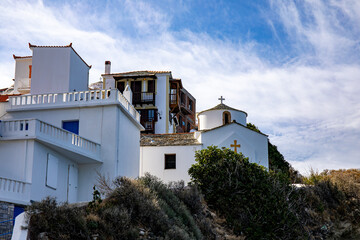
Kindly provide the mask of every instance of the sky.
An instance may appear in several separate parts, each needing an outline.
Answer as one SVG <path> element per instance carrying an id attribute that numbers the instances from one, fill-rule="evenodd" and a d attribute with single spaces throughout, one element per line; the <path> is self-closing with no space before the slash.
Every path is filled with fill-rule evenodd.
<path id="1" fill-rule="evenodd" d="M 171 70 L 174 78 L 182 78 L 183 86 L 197 99 L 197 112 L 219 104 L 218 98 L 224 95 L 226 105 L 248 112 L 248 120 L 266 134 L 295 169 L 306 175 L 312 169 L 320 171 L 327 169 L 360 168 L 360 1 L 356 0 L 233 0 L 155 0 L 63 1 L 32 0 L 26 1 L 0 0 L 0 88 L 10 86 L 14 77 L 14 62 L 12 55 L 32 55 L 27 43 L 38 45 L 66 45 L 72 42 L 74 48 L 87 63 L 91 65 L 90 82 L 99 81 L 104 69 L 104 62 L 109 59 L 112 63 L 111 72 L 120 72 L 140 70 Z"/>

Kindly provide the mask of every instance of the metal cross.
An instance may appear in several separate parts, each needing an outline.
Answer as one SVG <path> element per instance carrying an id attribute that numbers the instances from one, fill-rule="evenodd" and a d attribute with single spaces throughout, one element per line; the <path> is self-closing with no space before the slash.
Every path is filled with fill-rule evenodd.
<path id="1" fill-rule="evenodd" d="M 237 148 L 240 148 L 241 145 L 239 144 L 237 144 L 237 140 L 234 140 L 234 144 L 231 144 L 230 147 L 234 147 L 234 148 L 235 153 L 237 153 Z"/>
<path id="2" fill-rule="evenodd" d="M 217 99 L 221 101 L 221 104 L 223 104 L 223 100 L 225 100 L 225 97 L 224 99 L 222 95 L 220 98 Z"/>

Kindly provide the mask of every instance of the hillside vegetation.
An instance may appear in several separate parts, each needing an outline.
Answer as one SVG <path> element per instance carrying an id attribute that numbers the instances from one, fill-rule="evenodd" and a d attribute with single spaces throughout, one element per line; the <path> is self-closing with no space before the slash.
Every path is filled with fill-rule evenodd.
<path id="1" fill-rule="evenodd" d="M 228 149 L 220 149 L 213 146 L 196 153 L 196 163 L 188 170 L 193 182 L 186 188 L 182 182 L 165 185 L 158 179 L 150 175 L 134 180 L 123 177 L 110 183 L 103 178 L 99 180 L 98 190 L 94 189 L 93 201 L 82 206 L 63 204 L 57 204 L 55 200 L 49 198 L 38 203 L 34 203 L 29 207 L 30 221 L 29 227 L 30 239 L 251 239 L 360 239 L 360 170 L 335 170 L 319 173 L 313 172 L 309 177 L 300 179 L 305 184 L 300 187 L 293 186 L 291 176 L 279 171 L 267 170 L 261 166 L 249 162 L 247 158 Z"/>

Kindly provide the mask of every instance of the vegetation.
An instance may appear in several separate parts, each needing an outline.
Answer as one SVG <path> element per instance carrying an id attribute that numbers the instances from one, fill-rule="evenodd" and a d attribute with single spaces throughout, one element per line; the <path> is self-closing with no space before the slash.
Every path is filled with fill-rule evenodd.
<path id="1" fill-rule="evenodd" d="M 226 219 L 226 224 L 233 229 L 236 234 L 240 235 L 244 234 L 247 239 L 360 239 L 360 170 L 335 170 L 318 173 L 313 171 L 311 175 L 303 180 L 307 185 L 296 187 L 292 185 L 280 174 L 273 171 L 268 171 L 254 163 L 250 163 L 242 154 L 238 154 L 228 149 L 222 150 L 212 146 L 196 153 L 196 163 L 188 170 L 193 182 L 198 185 L 210 207 Z"/>
<path id="2" fill-rule="evenodd" d="M 58 204 L 54 199 L 48 198 L 40 202 L 33 203 L 27 210 L 30 216 L 29 231 L 30 239 L 231 239 L 360 239 L 360 170 L 355 169 L 343 170 L 326 170 L 321 173 L 311 170 L 310 175 L 301 179 L 304 184 L 296 186 L 289 183 L 289 178 L 284 176 L 284 170 L 268 170 L 254 163 L 250 163 L 244 156 L 227 149 L 222 149 L 212 146 L 196 153 L 196 163 L 188 170 L 193 182 L 187 187 L 182 181 L 165 185 L 157 178 L 150 175 L 134 180 L 122 177 L 110 182 L 103 177 L 99 179 L 98 189 L 94 187 L 93 199 L 90 203 L 80 205 Z"/>
<path id="3" fill-rule="evenodd" d="M 221 239 L 223 235 L 232 236 L 232 231 L 223 227 L 217 222 L 215 215 L 208 210 L 196 186 L 185 187 L 183 183 L 173 183 L 167 186 L 153 176 L 148 175 L 142 178 L 134 180 L 123 177 L 117 179 L 109 185 L 102 177 L 99 187 L 100 191 L 94 188 L 94 200 L 83 206 L 64 204 L 57 204 L 54 199 L 48 198 L 38 203 L 33 203 L 28 209 L 30 216 L 29 233 L 31 239 L 38 239 L 42 237 L 47 237 L 46 239 L 170 239 Z M 105 196 L 105 200 L 99 197 L 101 191 Z M 240 239 L 234 235 L 233 239 Z"/>
<path id="4" fill-rule="evenodd" d="M 297 196 L 292 187 L 274 172 L 269 172 L 261 166 L 250 162 L 242 154 L 238 154 L 228 149 L 222 149 L 212 146 L 196 153 L 196 163 L 189 169 L 189 173 L 192 178 L 193 183 L 198 185 L 210 207 L 217 211 L 226 218 L 227 224 L 234 229 L 234 232 L 239 235 L 244 232 L 248 239 L 295 239 L 300 236 L 306 238 L 305 232 L 296 213 L 297 207 Z"/>

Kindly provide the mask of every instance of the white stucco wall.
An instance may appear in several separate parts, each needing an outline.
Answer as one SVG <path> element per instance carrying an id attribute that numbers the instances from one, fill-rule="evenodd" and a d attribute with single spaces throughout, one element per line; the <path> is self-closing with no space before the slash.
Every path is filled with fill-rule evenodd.
<path id="1" fill-rule="evenodd" d="M 20 59 L 22 58 L 17 58 L 15 61 L 15 75 L 14 80 L 15 78 L 14 87 L 14 92 L 15 94 L 19 94 L 18 88 L 23 88 L 30 87 L 29 82 L 30 78 L 29 77 L 29 66 L 32 65 L 32 59 L 30 58 L 26 58 Z"/>
<path id="2" fill-rule="evenodd" d="M 188 174 L 188 170 L 195 161 L 195 151 L 200 150 L 202 145 L 191 145 L 189 146 L 149 146 L 140 148 L 141 165 L 140 169 L 141 173 L 140 174 L 142 177 L 147 171 L 151 174 L 160 178 L 164 182 L 177 181 L 182 180 L 186 183 L 190 182 L 190 178 Z M 165 169 L 165 154 L 176 154 L 176 169 Z"/>
<path id="3" fill-rule="evenodd" d="M 76 53 L 72 50 L 70 52 L 70 62 L 69 91 L 87 91 L 88 89 L 89 75 L 89 68 Z"/>
<path id="4" fill-rule="evenodd" d="M 32 73 L 31 94 L 54 93 L 69 92 L 70 61 L 70 51 L 73 51 L 69 48 L 38 48 L 33 48 L 32 67 Z"/>
<path id="5" fill-rule="evenodd" d="M 135 178 L 139 176 L 139 172 L 140 164 L 139 162 L 140 158 L 140 132 L 136 126 L 123 114 L 119 111 L 118 116 L 119 114 L 119 130 L 117 138 L 118 138 L 118 151 L 117 156 L 119 164 L 117 175 L 120 176 L 124 176 L 131 177 Z"/>
<path id="6" fill-rule="evenodd" d="M 89 68 L 74 51 L 72 48 L 68 47 L 55 48 L 47 47 L 33 47 L 32 68 L 32 73 L 31 94 L 55 93 L 70 92 L 75 90 L 78 91 L 83 91 L 88 90 L 88 76 Z"/>
<path id="7" fill-rule="evenodd" d="M 31 182 L 32 169 L 27 167 L 32 165 L 34 153 L 34 140 L 10 140 L 8 141 L 0 141 L 0 160 L 1 165 L 0 170 L 0 177 L 11 179 L 24 182 Z"/>
<path id="8" fill-rule="evenodd" d="M 70 160 L 58 152 L 55 151 L 39 142 L 35 141 L 34 144 L 34 160 L 32 168 L 32 172 L 31 191 L 30 199 L 35 201 L 39 201 L 48 196 L 56 197 L 57 201 L 62 202 L 67 201 L 68 179 L 68 171 L 69 165 L 74 165 L 75 167 L 79 167 L 76 163 Z M 55 189 L 46 186 L 47 158 L 49 153 L 54 156 L 58 159 L 57 185 L 57 188 Z"/>
<path id="9" fill-rule="evenodd" d="M 234 144 L 234 140 L 236 140 L 238 145 L 239 143 L 241 147 L 237 149 L 238 152 L 242 152 L 251 162 L 257 163 L 267 168 L 268 168 L 268 140 L 267 136 L 263 135 L 239 125 L 234 123 L 232 123 L 219 128 L 201 133 L 201 140 L 204 149 L 212 145 L 218 146 L 219 148 L 224 147 L 234 150 L 230 145 Z"/>
<path id="10" fill-rule="evenodd" d="M 223 112 L 227 111 L 231 114 L 231 118 L 230 121 L 236 120 L 235 121 L 245 126 L 246 126 L 246 117 L 247 117 L 246 113 L 242 112 L 243 111 L 229 110 L 211 110 L 199 114 L 198 116 L 199 120 L 199 130 L 211 129 L 219 126 L 223 125 Z"/>
<path id="11" fill-rule="evenodd" d="M 78 181 L 79 187 L 78 201 L 87 201 L 92 199 L 93 185 L 97 184 L 98 172 L 103 175 L 112 179 L 120 175 L 132 177 L 138 177 L 139 173 L 140 143 L 140 131 L 137 125 L 127 117 L 119 105 L 98 105 L 100 106 L 65 108 L 43 110 L 23 111 L 9 112 L 4 118 L 8 120 L 13 119 L 17 119 L 36 118 L 61 128 L 62 126 L 62 121 L 75 120 L 79 120 L 79 135 L 93 141 L 101 144 L 101 159 L 104 163 L 94 164 L 80 164 L 79 167 Z M 21 155 L 23 147 L 16 153 Z M 40 149 L 36 154 L 44 154 Z M 46 192 L 52 193 L 54 191 L 46 189 Z M 3 152 L 0 147 L 0 154 Z"/>
<path id="12" fill-rule="evenodd" d="M 168 93 L 167 88 L 169 86 L 167 76 L 166 74 L 157 74 L 156 92 L 155 103 L 158 109 L 158 113 L 161 115 L 158 118 L 158 120 L 155 125 L 155 133 L 157 134 L 168 133 L 166 126 L 167 126 L 168 118 L 169 113 L 166 111 L 168 106 L 167 100 L 168 98 L 166 93 Z"/>

